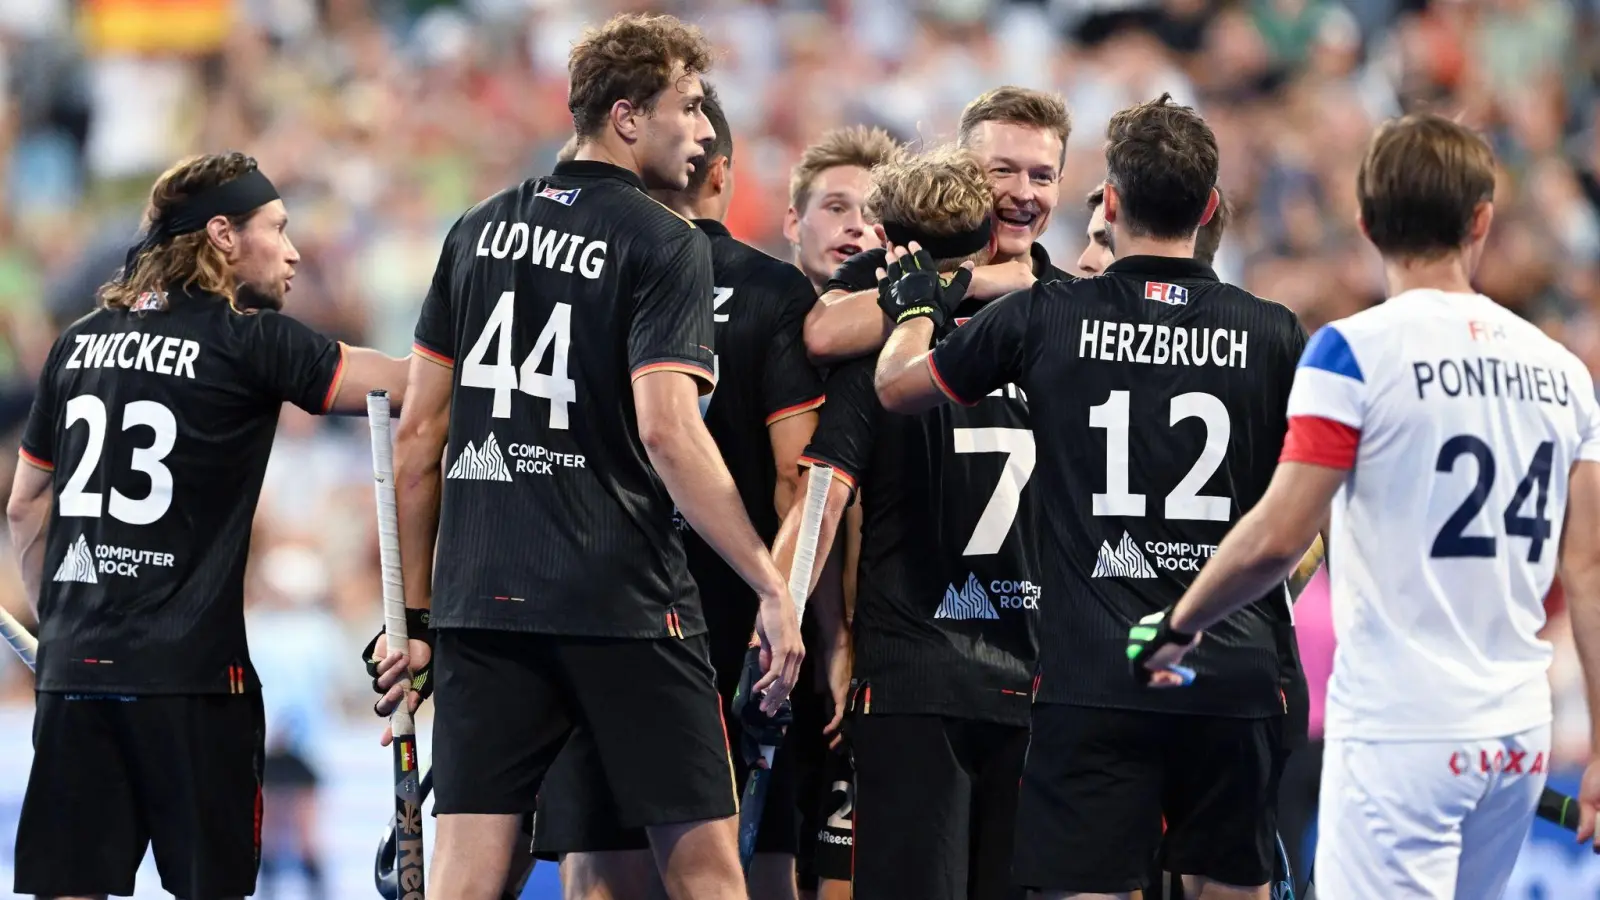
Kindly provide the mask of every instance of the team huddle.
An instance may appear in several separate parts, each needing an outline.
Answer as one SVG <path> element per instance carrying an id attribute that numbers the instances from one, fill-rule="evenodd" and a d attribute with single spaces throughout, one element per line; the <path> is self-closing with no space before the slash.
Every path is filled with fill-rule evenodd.
<path id="1" fill-rule="evenodd" d="M 1405 116 L 1374 134 L 1356 184 L 1363 231 L 1383 256 L 1392 299 L 1308 337 L 1291 310 L 1220 281 L 1211 266 L 1230 209 L 1217 188 L 1219 148 L 1203 117 L 1163 95 L 1112 117 L 1084 250 L 1073 272 L 1055 266 L 1039 242 L 1056 209 L 1072 120 L 1055 94 L 1001 86 L 967 104 L 951 145 L 914 150 L 866 127 L 823 134 L 794 167 L 784 228 L 792 263 L 743 245 L 723 226 L 736 180 L 736 142 L 707 76 L 715 55 L 700 32 L 669 16 L 622 15 L 585 34 L 568 59 L 574 136 L 550 174 L 519 183 L 465 211 L 447 234 L 406 361 L 332 342 L 279 312 L 297 263 L 284 204 L 252 158 L 236 153 L 186 159 L 156 182 L 142 237 L 91 313 L 60 335 L 42 374 L 7 515 L 40 629 L 35 754 L 16 844 L 17 893 L 69 898 L 127 894 L 150 843 L 166 890 L 188 900 L 249 896 L 260 863 L 262 708 L 241 614 L 250 525 L 282 402 L 316 413 L 358 413 L 367 391 L 387 390 L 396 408 L 394 480 L 408 639 L 400 648 L 379 634 L 363 653 L 381 714 L 431 701 L 435 836 L 426 891 L 449 900 L 514 898 L 535 859 L 559 861 L 566 898 L 957 900 L 1100 897 L 1263 898 L 1305 887 L 1279 864 L 1275 795 L 1285 760 L 1306 737 L 1307 688 L 1296 651 L 1289 575 L 1327 547 L 1337 632 L 1314 879 L 1322 900 L 1500 897 L 1543 789 L 1551 719 L 1542 600 L 1559 571 L 1594 698 L 1600 699 L 1600 416 L 1591 375 L 1572 354 L 1470 286 L 1493 216 L 1494 158 L 1479 137 L 1441 116 Z M 740 792 L 755 770 L 770 779 L 749 846 L 739 846 Z M 1591 837 L 1600 790 L 1600 766 L 1584 777 L 1582 840 Z M 1460 754 L 1534 761 L 1461 772 Z M 818 517 L 802 512 L 814 479 L 828 480 Z"/>

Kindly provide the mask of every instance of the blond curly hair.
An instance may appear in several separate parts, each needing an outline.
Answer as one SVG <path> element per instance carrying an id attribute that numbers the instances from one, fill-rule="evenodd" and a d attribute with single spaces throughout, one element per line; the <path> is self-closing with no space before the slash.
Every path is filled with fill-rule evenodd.
<path id="1" fill-rule="evenodd" d="M 969 232 L 979 228 L 992 209 L 993 195 L 981 163 L 970 151 L 954 146 L 946 146 L 883 164 L 873 170 L 871 183 L 864 204 L 869 217 L 880 223 L 912 226 L 930 235 L 942 236 Z M 952 269 L 969 260 L 982 265 L 992 253 L 986 248 L 968 256 L 936 261 L 942 271 Z"/>

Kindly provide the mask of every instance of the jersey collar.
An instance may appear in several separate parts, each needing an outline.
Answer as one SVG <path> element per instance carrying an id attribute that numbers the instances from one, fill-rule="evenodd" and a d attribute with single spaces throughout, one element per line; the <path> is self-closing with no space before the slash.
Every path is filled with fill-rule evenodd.
<path id="1" fill-rule="evenodd" d="M 552 174 L 558 177 L 589 178 L 610 178 L 620 180 L 641 191 L 645 190 L 644 183 L 638 174 L 628 169 L 599 161 L 575 161 L 559 162 L 555 167 Z"/>
<path id="2" fill-rule="evenodd" d="M 1072 276 L 1054 265 L 1042 243 L 1035 242 L 1031 245 L 1029 254 L 1033 272 L 1036 279 L 1042 281 L 1071 280 Z"/>
<path id="3" fill-rule="evenodd" d="M 1220 281 L 1211 267 L 1188 257 L 1131 256 L 1118 259 L 1105 269 L 1105 274 L 1117 274 L 1206 281 Z"/>
<path id="4" fill-rule="evenodd" d="M 714 219 L 697 218 L 692 220 L 694 225 L 710 237 L 731 237 L 731 233 L 722 222 Z"/>

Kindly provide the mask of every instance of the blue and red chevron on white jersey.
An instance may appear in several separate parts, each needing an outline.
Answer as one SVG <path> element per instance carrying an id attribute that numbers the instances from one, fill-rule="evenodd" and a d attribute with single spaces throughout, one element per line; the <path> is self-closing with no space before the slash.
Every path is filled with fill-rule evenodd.
<path id="1" fill-rule="evenodd" d="M 1333 504 L 1329 546 L 1335 630 L 1339 642 L 1327 695 L 1327 737 L 1375 740 L 1476 739 L 1517 733 L 1550 722 L 1549 645 L 1536 635 L 1546 621 L 1542 602 L 1554 577 L 1571 469 L 1578 460 L 1600 461 L 1600 414 L 1590 373 L 1571 352 L 1486 296 L 1414 290 L 1316 332 L 1301 357 L 1289 403 L 1290 425 L 1281 459 L 1348 470 Z"/>

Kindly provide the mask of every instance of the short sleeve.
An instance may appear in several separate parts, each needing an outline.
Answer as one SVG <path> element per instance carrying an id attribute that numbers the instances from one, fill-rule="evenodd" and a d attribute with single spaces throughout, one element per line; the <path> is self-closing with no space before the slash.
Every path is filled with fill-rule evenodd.
<path id="1" fill-rule="evenodd" d="M 45 471 L 54 471 L 58 411 L 57 394 L 55 382 L 61 350 L 73 336 L 62 335 L 51 349 L 41 372 L 20 445 L 20 455 L 25 462 Z"/>
<path id="2" fill-rule="evenodd" d="M 701 395 L 709 393 L 715 385 L 713 313 L 713 276 L 709 245 L 701 231 L 692 231 L 647 251 L 640 273 L 628 335 L 628 355 L 632 378 L 656 371 L 676 371 L 691 375 L 701 382 Z"/>
<path id="3" fill-rule="evenodd" d="M 1366 415 L 1368 393 L 1362 368 L 1345 334 L 1337 326 L 1329 325 L 1321 329 L 1308 341 L 1297 365 L 1288 404 L 1288 430 L 1280 460 L 1287 462 L 1303 462 L 1345 469 L 1353 468 Z"/>
<path id="4" fill-rule="evenodd" d="M 424 300 L 413 337 L 413 350 L 416 354 L 446 367 L 453 367 L 456 352 L 455 321 L 451 300 L 452 290 L 452 277 L 456 229 L 452 228 L 442 247 L 428 292 Z"/>
<path id="5" fill-rule="evenodd" d="M 989 303 L 970 319 L 955 329 L 936 346 L 927 359 L 930 373 L 940 390 L 954 402 L 970 407 L 999 387 L 1022 380 L 1030 316 L 1035 294 L 1042 286 L 1036 285 L 1028 290 L 1015 292 Z"/>
<path id="6" fill-rule="evenodd" d="M 1592 377 L 1586 369 L 1581 364 L 1573 366 L 1577 375 L 1573 388 L 1578 430 L 1578 446 L 1574 458 L 1578 460 L 1600 462 L 1600 401 L 1597 401 Z"/>
<path id="7" fill-rule="evenodd" d="M 292 317 L 270 310 L 263 310 L 247 316 L 244 359 L 251 368 L 254 381 L 272 402 L 289 402 L 312 414 L 326 413 L 332 406 L 344 374 L 345 349 L 342 344 L 324 336 Z"/>
<path id="8" fill-rule="evenodd" d="M 863 358 L 850 361 L 832 371 L 824 385 L 828 400 L 822 407 L 817 427 L 810 443 L 799 459 L 801 465 L 823 464 L 831 466 L 853 491 L 859 486 L 860 478 L 869 466 L 878 421 L 883 412 L 873 387 L 874 359 Z"/>
<path id="9" fill-rule="evenodd" d="M 821 379 L 808 360 L 803 339 L 804 320 L 816 299 L 809 281 L 796 269 L 786 267 L 786 284 L 778 301 L 777 316 L 768 344 L 763 374 L 762 395 L 763 411 L 768 425 L 789 417 L 815 409 L 822 404 L 824 392 Z"/>
<path id="10" fill-rule="evenodd" d="M 824 287 L 824 293 L 835 291 L 855 292 L 876 289 L 878 282 L 876 273 L 879 268 L 885 267 L 887 257 L 884 249 L 878 248 L 856 253 L 841 263 Z"/>

